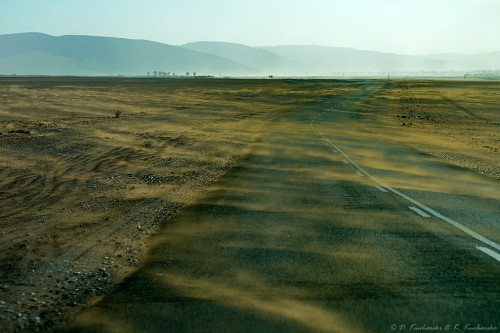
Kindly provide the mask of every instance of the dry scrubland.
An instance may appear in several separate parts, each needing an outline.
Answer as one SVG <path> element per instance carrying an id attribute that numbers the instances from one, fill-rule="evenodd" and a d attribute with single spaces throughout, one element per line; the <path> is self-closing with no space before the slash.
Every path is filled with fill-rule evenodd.
<path id="1" fill-rule="evenodd" d="M 140 265 L 145 254 L 147 237 L 189 203 L 193 203 L 206 187 L 223 175 L 243 155 L 251 152 L 251 143 L 260 139 L 262 133 L 273 129 L 272 121 L 290 110 L 322 102 L 336 95 L 347 95 L 363 86 L 362 80 L 337 85 L 335 81 L 279 80 L 174 80 L 51 78 L 2 78 L 0 82 L 0 227 L 0 328 L 7 330 L 50 330 L 64 324 L 76 311 L 97 300 Z M 367 103 L 359 105 L 360 129 L 409 145 L 423 152 L 442 158 L 443 162 L 467 168 L 498 180 L 500 176 L 499 165 L 500 83 L 472 81 L 411 81 L 388 82 Z"/>

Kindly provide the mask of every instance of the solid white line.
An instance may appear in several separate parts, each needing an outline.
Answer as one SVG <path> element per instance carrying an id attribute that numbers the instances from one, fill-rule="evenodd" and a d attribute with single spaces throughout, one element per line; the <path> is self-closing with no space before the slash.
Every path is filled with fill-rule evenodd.
<path id="1" fill-rule="evenodd" d="M 483 247 L 479 247 L 479 246 L 475 248 L 481 251 L 495 259 L 500 262 L 500 254 L 490 249 Z"/>
<path id="2" fill-rule="evenodd" d="M 429 215 L 423 211 L 415 207 L 411 206 L 408 207 L 408 208 L 421 216 L 425 218 L 429 218 L 431 216 Z"/>
<path id="3" fill-rule="evenodd" d="M 389 192 L 384 188 L 379 186 L 375 186 L 375 188 L 376 188 L 382 192 L 387 193 Z"/>
<path id="4" fill-rule="evenodd" d="M 470 236 L 500 251 L 500 245 L 495 242 L 490 240 L 483 236 L 464 226 L 450 218 L 447 217 L 439 213 L 427 206 L 404 194 L 388 186 L 371 175 L 357 164 L 351 160 L 349 156 L 343 152 L 340 148 L 331 142 L 320 132 L 315 128 L 316 132 L 332 147 L 336 149 L 348 161 L 363 174 L 370 178 L 381 186 L 410 202 L 434 216 L 454 226 Z"/>

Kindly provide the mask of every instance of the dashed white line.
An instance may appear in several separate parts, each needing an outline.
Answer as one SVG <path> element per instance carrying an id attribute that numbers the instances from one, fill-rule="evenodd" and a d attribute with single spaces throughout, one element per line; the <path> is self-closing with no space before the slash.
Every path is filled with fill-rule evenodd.
<path id="1" fill-rule="evenodd" d="M 316 132 L 324 139 L 327 144 L 336 149 L 339 153 L 343 155 L 346 160 L 362 173 L 383 187 L 417 206 L 421 209 L 438 218 L 454 226 L 470 236 L 497 250 L 500 250 L 500 245 L 495 242 L 488 239 L 465 226 L 439 213 L 427 206 L 404 194 L 388 186 L 377 179 L 371 175 L 365 170 L 356 163 L 346 154 L 337 146 L 331 142 L 320 132 L 315 128 Z"/>
<path id="2" fill-rule="evenodd" d="M 384 188 L 380 186 L 375 186 L 375 188 L 376 188 L 382 192 L 387 193 L 389 192 Z"/>
<path id="3" fill-rule="evenodd" d="M 481 251 L 495 259 L 500 262 L 500 254 L 488 248 L 484 247 L 481 247 L 479 246 L 475 248 Z"/>
<path id="4" fill-rule="evenodd" d="M 425 218 L 429 218 L 430 216 L 430 215 L 419 209 L 415 207 L 411 206 L 409 207 L 408 208 L 421 216 Z"/>
<path id="5" fill-rule="evenodd" d="M 341 161 L 345 164 L 349 164 L 350 163 L 346 160 L 344 159 Z"/>
<path id="6" fill-rule="evenodd" d="M 361 173 L 362 172 L 356 171 L 355 172 L 359 177 L 363 177 L 365 175 Z"/>

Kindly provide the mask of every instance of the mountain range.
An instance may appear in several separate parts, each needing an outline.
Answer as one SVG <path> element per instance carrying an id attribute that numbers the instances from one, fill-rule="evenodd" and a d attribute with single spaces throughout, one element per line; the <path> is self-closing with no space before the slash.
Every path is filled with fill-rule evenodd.
<path id="1" fill-rule="evenodd" d="M 467 55 L 450 53 L 422 56 L 402 55 L 345 48 L 301 45 L 253 47 L 239 44 L 219 42 L 196 42 L 178 46 L 164 44 L 151 41 L 106 37 L 71 35 L 56 37 L 40 33 L 21 33 L 17 34 L 0 35 L 0 75 L 70 75 L 93 76 L 122 75 L 127 76 L 146 75 L 158 72 L 181 75 L 195 72 L 199 75 L 230 76 L 292 75 L 297 76 L 327 76 L 345 73 L 366 73 L 456 71 L 500 70 L 500 52 L 496 52 Z"/>

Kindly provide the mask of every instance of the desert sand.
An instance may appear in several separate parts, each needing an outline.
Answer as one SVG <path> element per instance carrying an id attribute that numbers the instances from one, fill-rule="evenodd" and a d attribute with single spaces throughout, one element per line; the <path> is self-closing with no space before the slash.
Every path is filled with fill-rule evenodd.
<path id="1" fill-rule="evenodd" d="M 147 252 L 149 237 L 184 208 L 203 196 L 204 189 L 218 180 L 251 150 L 252 143 L 258 141 L 266 131 L 272 131 L 273 120 L 290 110 L 315 105 L 337 94 L 359 90 L 359 81 L 299 80 L 137 79 L 115 78 L 1 78 L 0 83 L 0 308 L 0 328 L 7 331 L 53 330 L 61 327 L 81 309 L 95 303 L 138 268 Z M 359 105 L 359 122 L 363 129 L 428 154 L 441 158 L 443 162 L 465 168 L 498 181 L 500 177 L 499 132 L 500 83 L 495 81 L 400 80 L 384 82 L 382 88 L 367 102 Z"/>

